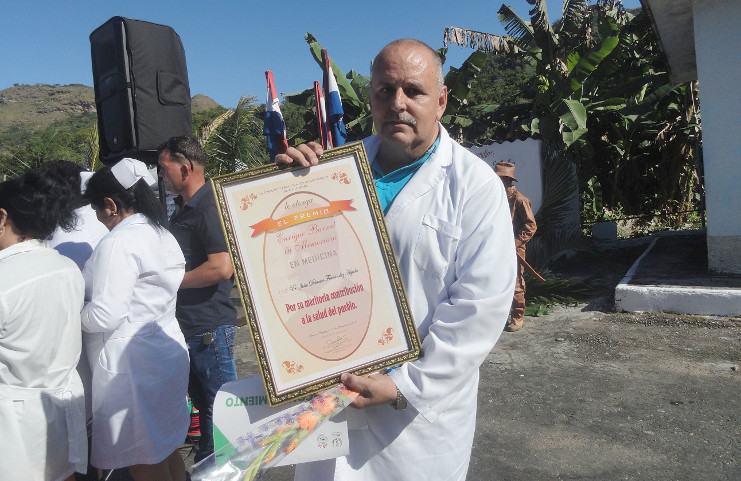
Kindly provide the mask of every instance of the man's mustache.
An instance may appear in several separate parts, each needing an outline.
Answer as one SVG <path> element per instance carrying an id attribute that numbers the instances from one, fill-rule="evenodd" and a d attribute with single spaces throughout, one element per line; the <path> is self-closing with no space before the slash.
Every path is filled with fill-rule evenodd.
<path id="1" fill-rule="evenodd" d="M 384 123 L 401 123 L 406 124 L 412 126 L 416 126 L 416 119 L 410 114 L 406 112 L 400 112 L 397 114 L 392 113 L 387 115 L 384 119 Z"/>

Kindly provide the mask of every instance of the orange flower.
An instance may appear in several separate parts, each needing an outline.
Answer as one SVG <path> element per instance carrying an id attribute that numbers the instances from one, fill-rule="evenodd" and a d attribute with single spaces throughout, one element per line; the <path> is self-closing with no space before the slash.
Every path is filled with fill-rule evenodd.
<path id="1" fill-rule="evenodd" d="M 338 387 L 341 394 L 345 396 L 352 397 L 352 398 L 356 397 L 358 393 L 350 389 L 346 386 L 344 384 L 340 384 Z"/>
<path id="2" fill-rule="evenodd" d="M 305 411 L 298 416 L 297 419 L 300 428 L 310 432 L 313 430 L 319 420 L 319 415 L 315 412 L 309 411 Z"/>
<path id="3" fill-rule="evenodd" d="M 319 396 L 311 401 L 312 406 L 322 414 L 326 416 L 332 413 L 337 406 L 336 400 L 328 396 Z"/>
<path id="4" fill-rule="evenodd" d="M 287 454 L 291 452 L 297 447 L 298 443 L 299 442 L 295 439 L 291 441 L 284 451 Z"/>

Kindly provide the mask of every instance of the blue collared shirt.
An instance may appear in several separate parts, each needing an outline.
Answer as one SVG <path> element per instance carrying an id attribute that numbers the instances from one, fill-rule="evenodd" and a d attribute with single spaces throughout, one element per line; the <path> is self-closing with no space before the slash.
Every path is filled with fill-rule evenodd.
<path id="1" fill-rule="evenodd" d="M 386 214 L 394 200 L 399 193 L 417 171 L 429 158 L 434 152 L 438 146 L 440 141 L 439 135 L 431 148 L 417 161 L 412 164 L 405 166 L 386 174 L 382 171 L 378 161 L 374 162 L 372 169 L 373 176 L 376 189 L 384 214 Z"/>

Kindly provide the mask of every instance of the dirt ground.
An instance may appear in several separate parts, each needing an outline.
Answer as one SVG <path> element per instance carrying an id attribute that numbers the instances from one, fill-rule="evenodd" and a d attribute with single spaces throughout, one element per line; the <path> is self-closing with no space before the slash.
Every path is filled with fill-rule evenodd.
<path id="1" fill-rule="evenodd" d="M 567 255 L 553 264 L 553 274 L 591 282 L 590 296 L 578 305 L 552 307 L 547 315 L 526 318 L 522 331 L 504 334 L 481 367 L 478 420 L 468 480 L 741 480 L 741 319 L 659 314 L 614 313 L 613 298 L 614 287 L 648 243 L 640 240 L 590 248 Z M 242 327 L 238 334 L 238 368 L 241 377 L 257 373 L 248 331 Z M 262 479 L 278 481 L 292 480 L 293 467 L 271 469 Z"/>

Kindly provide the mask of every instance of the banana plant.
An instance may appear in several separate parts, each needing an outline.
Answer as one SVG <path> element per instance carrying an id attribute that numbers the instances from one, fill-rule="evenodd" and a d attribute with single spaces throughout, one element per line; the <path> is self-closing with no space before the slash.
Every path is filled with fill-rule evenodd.
<path id="1" fill-rule="evenodd" d="M 372 120 L 368 100 L 369 78 L 361 75 L 352 70 L 347 74 L 332 60 L 330 54 L 330 64 L 337 81 L 343 106 L 345 127 L 348 134 L 348 141 L 360 140 L 373 133 Z M 289 143 L 294 144 L 317 140 L 318 134 L 316 115 L 316 109 L 313 86 L 302 91 L 290 94 L 284 94 L 284 101 L 296 106 L 303 111 L 303 128 L 297 132 L 289 133 Z M 321 53 L 323 47 L 313 35 L 307 32 L 304 37 L 309 47 L 310 53 L 321 69 L 323 64 Z"/>
<path id="2" fill-rule="evenodd" d="M 482 51 L 475 51 L 464 61 L 460 68 L 451 67 L 445 77 L 444 82 L 448 90 L 448 102 L 445 114 L 441 117 L 441 122 L 453 137 L 460 141 L 464 140 L 463 131 L 473 124 L 467 99 L 471 90 L 471 82 L 481 70 L 487 58 L 487 54 Z M 444 49 L 440 54 L 445 55 Z"/>
<path id="3" fill-rule="evenodd" d="M 335 62 L 331 60 L 331 66 L 336 77 L 345 113 L 345 124 L 349 140 L 360 140 L 374 133 L 372 117 L 369 103 L 370 77 L 359 74 L 352 69 L 346 75 Z M 467 101 L 472 81 L 480 70 L 487 56 L 482 52 L 474 52 L 463 64 L 460 68 L 451 67 L 443 82 L 448 88 L 448 107 L 441 121 L 450 131 L 453 136 L 462 140 L 462 130 L 471 125 L 470 106 Z M 304 128 L 290 137 L 290 143 L 298 143 L 316 139 L 317 134 L 313 89 L 308 89 L 292 94 L 284 95 L 285 101 L 300 106 L 304 111 Z M 321 69 L 322 63 L 321 52 L 323 47 L 311 33 L 305 33 L 305 39 L 309 46 L 311 54 Z M 447 47 L 436 51 L 444 64 Z"/>

